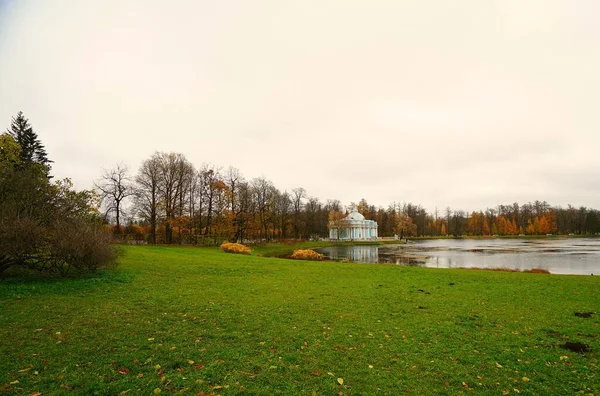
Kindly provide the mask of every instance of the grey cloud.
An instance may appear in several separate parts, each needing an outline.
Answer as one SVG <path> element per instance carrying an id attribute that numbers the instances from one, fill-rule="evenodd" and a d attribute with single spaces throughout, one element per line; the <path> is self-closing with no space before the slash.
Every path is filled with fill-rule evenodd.
<path id="1" fill-rule="evenodd" d="M 595 207 L 600 187 L 593 172 L 600 164 L 594 153 L 599 144 L 597 106 L 600 101 L 600 52 L 600 26 L 596 20 L 600 7 L 596 1 L 495 1 L 425 2 L 383 1 L 372 3 L 337 1 L 326 2 L 240 1 L 199 2 L 117 1 L 66 3 L 56 0 L 4 3 L 0 10 L 0 119 L 8 126 L 11 116 L 23 109 L 54 159 L 56 177 L 72 176 L 78 188 L 90 188 L 103 169 L 123 161 L 133 170 L 155 150 L 182 152 L 197 166 L 204 162 L 237 167 L 249 178 L 264 175 L 282 190 L 303 186 L 310 195 L 350 202 L 364 197 L 371 203 L 385 206 L 393 200 L 420 203 L 431 210 L 447 206 L 472 210 L 509 202 L 544 199 L 553 204 L 577 203 Z"/>

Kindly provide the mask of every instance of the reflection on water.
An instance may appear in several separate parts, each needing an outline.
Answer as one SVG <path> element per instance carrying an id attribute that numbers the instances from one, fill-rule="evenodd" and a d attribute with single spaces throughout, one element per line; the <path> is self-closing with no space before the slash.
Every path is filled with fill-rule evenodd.
<path id="1" fill-rule="evenodd" d="M 334 246 L 317 250 L 333 260 L 346 260 L 362 263 L 390 263 L 400 265 L 421 266 L 439 268 L 498 268 L 517 269 L 521 271 L 540 268 L 556 274 L 600 274 L 600 239 L 585 238 L 581 239 L 474 239 L 457 240 L 445 239 L 419 241 L 405 245 L 380 245 Z"/>
<path id="2" fill-rule="evenodd" d="M 319 252 L 324 254 L 330 259 L 342 261 L 346 260 L 359 263 L 380 263 L 377 246 L 365 245 L 357 245 L 355 246 L 335 246 L 319 249 L 315 249 Z"/>

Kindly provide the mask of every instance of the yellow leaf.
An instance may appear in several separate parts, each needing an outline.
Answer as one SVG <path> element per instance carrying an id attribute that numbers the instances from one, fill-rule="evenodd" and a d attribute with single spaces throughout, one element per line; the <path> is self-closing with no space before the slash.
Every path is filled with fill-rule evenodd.
<path id="1" fill-rule="evenodd" d="M 503 366 L 496 362 L 496 367 L 499 368 L 503 368 Z"/>
<path id="2" fill-rule="evenodd" d="M 153 367 L 156 369 L 161 369 L 161 366 L 158 364 Z"/>
<path id="3" fill-rule="evenodd" d="M 343 378 L 338 378 L 337 381 L 339 384 L 339 385 L 343 385 L 344 381 Z"/>
<path id="4" fill-rule="evenodd" d="M 148 341 L 152 341 L 155 339 L 153 338 L 148 338 Z M 158 388 L 157 387 L 157 389 L 158 389 Z"/>
<path id="5" fill-rule="evenodd" d="M 373 369 L 373 365 L 368 365 L 369 369 Z"/>
<path id="6" fill-rule="evenodd" d="M 28 395 L 31 396 L 41 396 L 42 394 L 42 393 L 37 391 L 33 391 L 33 392 Z"/>
<path id="7" fill-rule="evenodd" d="M 143 378 L 144 376 L 144 374 L 143 373 L 139 373 L 137 376 L 137 378 Z"/>
<path id="8" fill-rule="evenodd" d="M 161 393 L 161 389 L 159 388 L 155 388 L 153 392 L 155 394 Z"/>
<path id="9" fill-rule="evenodd" d="M 9 383 L 12 385 L 14 385 L 19 383 L 19 380 L 16 380 Z"/>
<path id="10" fill-rule="evenodd" d="M 313 391 L 312 394 L 312 396 L 317 396 L 317 395 L 316 391 Z"/>
<path id="11" fill-rule="evenodd" d="M 528 382 L 531 380 L 527 377 L 524 377 L 522 378 L 523 382 Z"/>
<path id="12" fill-rule="evenodd" d="M 567 360 L 568 358 L 568 356 L 560 356 L 560 360 L 562 361 L 563 360 Z"/>
<path id="13" fill-rule="evenodd" d="M 188 360 L 188 363 L 191 365 L 195 363 L 193 360 Z"/>

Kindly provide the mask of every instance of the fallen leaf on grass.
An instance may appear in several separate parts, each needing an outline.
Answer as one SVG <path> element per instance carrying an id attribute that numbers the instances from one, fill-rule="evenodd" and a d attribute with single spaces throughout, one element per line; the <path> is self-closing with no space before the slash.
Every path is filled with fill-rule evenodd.
<path id="1" fill-rule="evenodd" d="M 159 388 L 155 388 L 153 392 L 155 394 L 161 393 L 161 389 Z"/>
<path id="2" fill-rule="evenodd" d="M 568 358 L 568 356 L 560 356 L 560 360 L 562 361 L 563 360 L 567 360 Z"/>
<path id="3" fill-rule="evenodd" d="M 12 385 L 14 385 L 19 383 L 19 380 L 16 380 L 9 383 Z"/>
<path id="4" fill-rule="evenodd" d="M 528 382 L 531 380 L 527 377 L 523 377 L 522 380 L 524 382 Z"/>
<path id="5" fill-rule="evenodd" d="M 193 366 L 197 369 L 201 369 L 205 368 L 205 366 L 200 364 L 196 364 Z"/>
<path id="6" fill-rule="evenodd" d="M 339 385 L 343 385 L 344 381 L 343 378 L 338 378 L 337 381 Z"/>
<path id="7" fill-rule="evenodd" d="M 496 362 L 496 367 L 499 368 L 503 368 L 503 366 Z"/>
<path id="8" fill-rule="evenodd" d="M 143 378 L 144 376 L 144 374 L 142 373 L 138 373 L 137 376 L 137 378 Z"/>
<path id="9" fill-rule="evenodd" d="M 368 365 L 369 369 L 373 369 L 373 365 Z"/>
<path id="10" fill-rule="evenodd" d="M 148 338 L 148 341 L 154 341 L 154 338 Z"/>
<path id="11" fill-rule="evenodd" d="M 192 365 L 192 364 L 196 363 L 192 360 L 188 360 L 188 364 Z"/>
<path id="12" fill-rule="evenodd" d="M 33 391 L 33 392 L 28 395 L 31 396 L 38 396 L 42 395 L 42 393 L 37 391 Z"/>

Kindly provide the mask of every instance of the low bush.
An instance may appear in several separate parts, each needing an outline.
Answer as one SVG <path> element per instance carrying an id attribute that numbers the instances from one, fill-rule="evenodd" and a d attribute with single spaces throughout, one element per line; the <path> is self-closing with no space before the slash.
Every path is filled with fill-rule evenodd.
<path id="1" fill-rule="evenodd" d="M 224 243 L 220 246 L 223 251 L 230 253 L 241 254 L 251 254 L 251 249 L 246 246 L 242 244 L 236 243 Z"/>
<path id="2" fill-rule="evenodd" d="M 293 254 L 290 257 L 293 259 L 303 260 L 307 260 L 320 261 L 324 259 L 324 255 L 316 252 L 314 250 L 308 249 L 300 249 L 298 250 L 294 250 Z"/>

